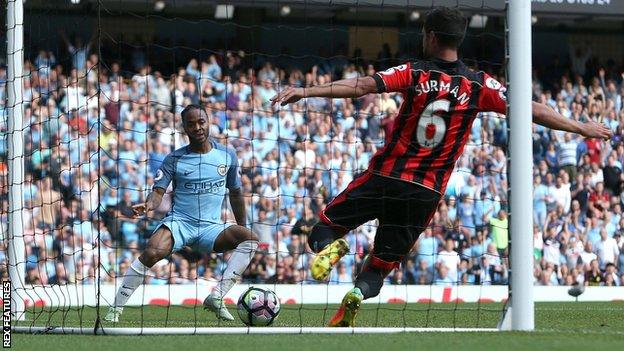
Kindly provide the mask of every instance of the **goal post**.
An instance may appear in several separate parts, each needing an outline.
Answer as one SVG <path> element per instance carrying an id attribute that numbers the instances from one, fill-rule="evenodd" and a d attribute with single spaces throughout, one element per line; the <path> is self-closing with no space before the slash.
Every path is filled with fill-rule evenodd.
<path id="1" fill-rule="evenodd" d="M 9 277 L 11 282 L 11 315 L 13 320 L 23 320 L 25 316 L 25 305 L 22 296 L 24 292 L 25 266 L 25 250 L 23 224 L 24 192 L 23 184 L 24 180 L 24 153 L 23 84 L 24 41 L 23 28 L 23 0 L 8 0 L 7 7 L 7 102 L 8 115 L 7 138 L 8 150 L 7 154 L 8 168 L 8 242 L 7 249 Z"/>
<path id="2" fill-rule="evenodd" d="M 507 5 L 508 34 L 509 52 L 508 67 L 509 85 L 508 104 L 510 147 L 510 219 L 511 251 L 510 255 L 511 267 L 510 297 L 512 307 L 511 320 L 511 330 L 522 331 L 534 330 L 533 271 L 533 239 L 532 230 L 533 218 L 532 195 L 533 191 L 532 178 L 533 163 L 532 158 L 532 124 L 531 120 L 532 80 L 531 0 L 508 0 Z"/>

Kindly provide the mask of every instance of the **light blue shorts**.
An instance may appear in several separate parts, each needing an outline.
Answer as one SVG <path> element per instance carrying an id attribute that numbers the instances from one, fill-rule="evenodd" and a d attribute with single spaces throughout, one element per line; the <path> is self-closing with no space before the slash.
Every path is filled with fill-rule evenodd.
<path id="1" fill-rule="evenodd" d="M 174 241 L 173 252 L 178 251 L 184 246 L 188 246 L 194 249 L 204 252 L 210 252 L 214 249 L 214 244 L 217 238 L 224 230 L 233 225 L 233 223 L 213 223 L 207 222 L 199 223 L 196 221 L 191 221 L 179 216 L 168 216 L 162 219 L 155 232 L 162 226 L 167 227 L 172 233 Z"/>

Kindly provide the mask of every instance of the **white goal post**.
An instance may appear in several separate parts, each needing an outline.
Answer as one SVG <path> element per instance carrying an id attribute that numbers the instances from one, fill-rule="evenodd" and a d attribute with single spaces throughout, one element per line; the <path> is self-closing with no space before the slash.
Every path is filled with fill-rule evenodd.
<path id="1" fill-rule="evenodd" d="M 511 244 L 510 262 L 511 267 L 510 298 L 510 307 L 508 311 L 511 316 L 511 330 L 522 331 L 534 330 L 533 265 L 533 218 L 532 195 L 533 191 L 532 178 L 533 163 L 532 158 L 532 107 L 532 45 L 531 0 L 507 0 L 508 42 L 509 54 L 507 67 L 509 80 L 508 109 L 509 120 L 510 166 L 510 226 Z M 503 328 L 507 328 L 508 324 L 503 323 Z"/>
<path id="2" fill-rule="evenodd" d="M 7 4 L 7 93 L 8 125 L 7 135 L 8 153 L 8 191 L 9 195 L 8 220 L 8 245 L 7 249 L 9 277 L 11 281 L 11 314 L 13 320 L 23 320 L 25 316 L 25 307 L 24 300 L 21 296 L 25 293 L 24 288 L 26 260 L 23 227 L 23 216 L 24 196 L 23 192 L 24 170 L 24 148 L 23 93 L 23 64 L 24 60 L 23 21 L 23 0 L 9 0 Z"/>

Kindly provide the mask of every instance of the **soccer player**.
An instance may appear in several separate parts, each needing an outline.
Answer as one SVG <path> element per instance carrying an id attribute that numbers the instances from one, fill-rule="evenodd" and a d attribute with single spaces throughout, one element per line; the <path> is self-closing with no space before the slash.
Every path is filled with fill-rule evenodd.
<path id="1" fill-rule="evenodd" d="M 210 122 L 206 111 L 199 105 L 189 105 L 181 113 L 184 131 L 189 138 L 190 144 L 172 152 L 165 159 L 156 174 L 154 186 L 145 203 L 134 206 L 133 210 L 136 216 L 147 214 L 158 208 L 167 188 L 171 182 L 174 191 L 172 208 L 162 220 L 150 238 L 144 251 L 132 264 L 125 274 L 112 306 L 105 317 L 106 321 L 117 322 L 125 304 L 136 289 L 141 285 L 148 270 L 157 262 L 174 252 L 186 248 L 194 248 L 207 252 L 214 251 L 219 253 L 234 250 L 228 261 L 222 279 L 203 302 L 205 308 L 216 313 L 217 318 L 224 320 L 235 320 L 223 303 L 223 298 L 235 283 L 237 279 L 247 267 L 258 246 L 258 237 L 245 227 L 246 215 L 236 155 L 234 151 L 212 140 L 209 136 Z M 229 191 L 229 200 L 238 225 L 223 222 L 221 218 L 222 205 L 226 194 L 226 187 Z"/>
<path id="2" fill-rule="evenodd" d="M 318 253 L 312 263 L 312 276 L 319 281 L 325 279 L 334 265 L 348 252 L 348 245 L 342 237 L 349 231 L 374 218 L 380 220 L 373 248 L 355 282 L 355 288 L 346 294 L 338 311 L 330 321 L 330 326 L 353 326 L 361 301 L 378 295 L 385 277 L 398 266 L 430 221 L 444 192 L 451 173 L 469 137 L 472 123 L 478 112 L 492 111 L 502 114 L 506 112 L 506 90 L 504 86 L 484 72 L 475 72 L 467 68 L 459 58 L 458 49 L 465 35 L 467 21 L 459 10 L 442 7 L 429 11 L 424 21 L 423 32 L 423 49 L 426 60 L 410 62 L 367 77 L 347 79 L 308 88 L 286 88 L 271 99 L 272 103 L 285 105 L 307 97 L 355 98 L 371 93 L 400 92 L 404 99 L 391 131 L 386 137 L 385 146 L 374 155 L 366 172 L 355 178 L 319 215 L 320 221 L 313 227 L 309 240 L 310 248 Z M 588 138 L 610 138 L 611 130 L 599 123 L 591 121 L 582 123 L 566 118 L 543 104 L 532 103 L 533 121 L 546 127 L 581 134 Z"/>

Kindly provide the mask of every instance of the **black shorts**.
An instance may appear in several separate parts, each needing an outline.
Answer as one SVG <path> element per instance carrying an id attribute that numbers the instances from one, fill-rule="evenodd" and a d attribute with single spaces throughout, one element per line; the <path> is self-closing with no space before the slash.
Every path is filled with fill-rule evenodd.
<path id="1" fill-rule="evenodd" d="M 365 172 L 354 179 L 347 188 L 329 203 L 325 210 L 320 212 L 320 219 L 335 230 L 336 234 L 343 235 L 370 220 L 379 219 L 379 225 L 375 238 L 373 250 L 376 256 L 388 262 L 399 261 L 409 252 L 420 235 L 428 225 L 436 210 L 441 197 L 440 193 L 417 184 L 373 174 L 369 172 Z"/>

